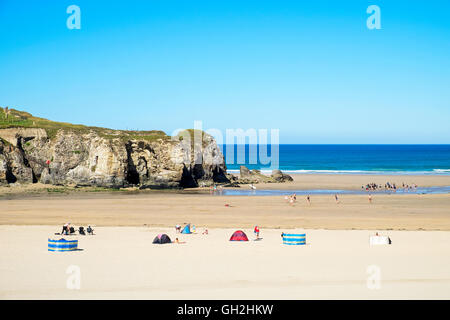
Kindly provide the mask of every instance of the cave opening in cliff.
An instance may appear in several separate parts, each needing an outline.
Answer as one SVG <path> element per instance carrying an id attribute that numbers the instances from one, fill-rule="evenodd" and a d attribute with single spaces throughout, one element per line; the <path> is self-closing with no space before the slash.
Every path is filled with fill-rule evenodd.
<path id="1" fill-rule="evenodd" d="M 127 176 L 126 179 L 129 184 L 134 185 L 139 185 L 140 183 L 140 179 L 139 175 L 136 170 L 128 170 Z"/>
<path id="2" fill-rule="evenodd" d="M 182 175 L 180 183 L 180 187 L 184 188 L 188 188 L 197 187 L 198 185 L 197 181 L 194 178 L 190 170 L 184 166 Z"/>
<path id="3" fill-rule="evenodd" d="M 16 177 L 11 171 L 7 170 L 6 173 L 6 179 L 7 183 L 13 183 L 17 182 L 17 178 Z"/>
<path id="4" fill-rule="evenodd" d="M 126 180 L 128 184 L 133 185 L 139 185 L 140 183 L 140 177 L 135 164 L 131 155 L 132 151 L 132 149 L 131 142 L 129 142 L 124 146 L 126 147 L 127 155 L 128 168 L 127 169 Z"/>

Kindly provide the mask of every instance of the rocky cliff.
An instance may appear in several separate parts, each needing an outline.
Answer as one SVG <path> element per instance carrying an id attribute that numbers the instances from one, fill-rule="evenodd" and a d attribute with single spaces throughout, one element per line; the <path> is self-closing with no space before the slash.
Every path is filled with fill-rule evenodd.
<path id="1" fill-rule="evenodd" d="M 185 135 L 182 139 L 169 137 L 159 131 L 122 131 L 52 122 L 48 120 L 34 117 L 29 114 L 15 110 L 1 113 L 0 107 L 0 184 L 15 183 L 33 183 L 40 182 L 46 184 L 110 187 L 114 188 L 136 186 L 143 188 L 164 188 L 195 187 L 201 184 L 206 185 L 218 182 L 228 182 L 224 158 L 215 141 L 211 136 L 203 133 L 201 141 L 195 143 Z"/>

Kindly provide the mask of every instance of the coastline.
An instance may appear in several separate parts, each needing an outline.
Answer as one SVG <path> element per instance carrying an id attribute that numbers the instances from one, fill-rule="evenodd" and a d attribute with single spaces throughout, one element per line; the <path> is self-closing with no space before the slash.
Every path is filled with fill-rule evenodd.
<path id="1" fill-rule="evenodd" d="M 299 190 L 322 189 L 355 190 L 361 190 L 361 186 L 371 183 L 375 183 L 383 185 L 387 182 L 395 183 L 400 187 L 402 183 L 411 184 L 416 184 L 421 187 L 429 187 L 450 186 L 450 175 L 373 175 L 347 174 L 289 174 L 293 178 L 293 182 L 273 183 L 262 183 L 256 184 L 257 189 L 274 190 Z M 20 197 L 47 195 L 55 195 L 105 193 L 123 193 L 127 194 L 138 193 L 179 193 L 181 189 L 168 189 L 154 190 L 148 189 L 140 190 L 137 188 L 125 188 L 115 189 L 111 188 L 89 187 L 59 186 L 39 183 L 33 184 L 16 184 L 13 186 L 0 186 L 0 202 L 6 195 L 14 195 Z M 184 189 L 185 193 L 207 192 L 210 188 L 204 188 L 199 187 Z M 243 189 L 249 186 L 244 184 L 239 188 L 231 187 L 227 189 Z M 234 175 L 239 177 L 239 173 Z"/>
<path id="2" fill-rule="evenodd" d="M 256 185 L 258 189 L 279 189 L 286 190 L 309 189 L 331 189 L 354 190 L 361 190 L 361 187 L 369 183 L 375 183 L 383 185 L 387 182 L 395 183 L 399 186 L 401 186 L 403 182 L 407 184 L 416 184 L 421 187 L 444 186 L 450 186 L 450 175 L 376 175 L 354 174 L 289 174 L 294 179 L 292 182 L 276 183 L 260 183 Z"/>

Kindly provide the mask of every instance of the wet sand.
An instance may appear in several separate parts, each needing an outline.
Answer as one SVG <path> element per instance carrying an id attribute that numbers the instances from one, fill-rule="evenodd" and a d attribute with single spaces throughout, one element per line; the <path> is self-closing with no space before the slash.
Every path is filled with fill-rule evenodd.
<path id="1" fill-rule="evenodd" d="M 250 227 L 257 224 L 265 228 L 349 229 L 438 230 L 450 230 L 450 194 L 408 195 L 372 195 L 373 201 L 369 203 L 367 195 L 340 195 L 340 204 L 330 195 L 312 196 L 310 206 L 304 197 L 298 197 L 298 202 L 291 207 L 282 196 L 221 196 L 205 194 L 179 194 L 171 193 L 121 194 L 103 194 L 63 195 L 22 199 L 0 200 L 0 225 L 54 225 L 56 229 L 69 220 L 73 225 L 120 226 L 145 226 L 169 227 L 179 224 L 191 222 L 199 226 L 223 228 Z"/>

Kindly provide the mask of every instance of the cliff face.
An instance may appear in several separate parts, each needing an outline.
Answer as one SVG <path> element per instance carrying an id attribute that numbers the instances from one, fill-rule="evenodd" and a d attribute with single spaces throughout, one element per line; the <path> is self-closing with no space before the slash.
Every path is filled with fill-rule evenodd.
<path id="1" fill-rule="evenodd" d="M 224 158 L 215 141 L 211 136 L 205 135 L 200 145 L 195 146 L 188 140 L 174 141 L 169 138 L 149 140 L 120 137 L 120 131 L 111 131 L 113 136 L 106 137 L 94 130 L 79 131 L 67 129 L 56 130 L 50 138 L 46 130 L 37 128 L 8 128 L 0 130 L 0 184 L 13 183 L 33 183 L 38 182 L 50 184 L 113 187 L 138 186 L 142 188 L 162 188 L 195 187 L 201 182 L 207 185 L 216 182 L 228 182 Z"/>

